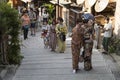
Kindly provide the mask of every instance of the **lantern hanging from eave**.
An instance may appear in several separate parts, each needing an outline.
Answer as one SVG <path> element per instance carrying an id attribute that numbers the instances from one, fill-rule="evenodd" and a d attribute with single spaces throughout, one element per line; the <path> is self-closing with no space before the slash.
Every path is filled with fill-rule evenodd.
<path id="1" fill-rule="evenodd" d="M 96 12 L 100 12 L 104 10 L 107 6 L 109 2 L 109 0 L 98 0 L 95 5 L 95 10 Z"/>

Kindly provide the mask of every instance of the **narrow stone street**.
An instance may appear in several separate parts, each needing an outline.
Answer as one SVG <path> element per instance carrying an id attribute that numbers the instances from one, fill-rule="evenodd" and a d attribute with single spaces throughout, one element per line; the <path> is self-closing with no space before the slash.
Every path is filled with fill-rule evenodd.
<path id="1" fill-rule="evenodd" d="M 13 80 L 115 80 L 114 76 L 111 71 L 110 67 L 108 65 L 105 61 L 105 60 L 100 52 L 94 48 L 93 50 L 93 54 L 92 59 L 93 69 L 90 71 L 85 71 L 83 68 L 83 63 L 81 63 L 79 64 L 80 70 L 77 74 L 73 74 L 72 71 L 72 59 L 70 43 L 71 38 L 67 38 L 66 45 L 66 49 L 65 53 L 62 53 L 52 52 L 48 49 L 45 49 L 43 44 L 43 40 L 40 37 L 40 32 L 37 32 L 36 36 L 35 37 L 29 36 L 30 37 L 26 40 L 23 40 L 22 53 L 24 57 L 20 66 L 16 72 L 15 76 L 14 76 Z"/>

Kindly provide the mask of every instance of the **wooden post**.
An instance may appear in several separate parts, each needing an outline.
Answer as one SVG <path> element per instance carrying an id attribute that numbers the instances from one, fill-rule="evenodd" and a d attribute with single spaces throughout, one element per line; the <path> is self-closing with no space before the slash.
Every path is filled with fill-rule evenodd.
<path id="1" fill-rule="evenodd" d="M 15 7 L 15 0 L 11 0 L 13 1 L 13 7 Z"/>
<path id="2" fill-rule="evenodd" d="M 97 37 L 98 35 L 97 40 L 97 49 L 100 49 L 101 47 L 100 48 L 101 44 L 100 45 L 101 37 L 101 30 L 99 26 L 98 30 L 98 34 Z"/>
<path id="3" fill-rule="evenodd" d="M 59 16 L 59 0 L 58 0 L 57 4 L 58 2 L 58 18 Z"/>

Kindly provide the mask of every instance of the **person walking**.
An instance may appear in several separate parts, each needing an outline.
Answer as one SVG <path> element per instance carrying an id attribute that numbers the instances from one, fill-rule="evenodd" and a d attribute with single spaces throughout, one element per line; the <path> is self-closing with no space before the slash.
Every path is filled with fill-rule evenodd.
<path id="1" fill-rule="evenodd" d="M 94 16 L 92 14 L 88 13 L 84 14 L 83 13 L 82 17 L 84 25 L 85 30 L 84 33 L 84 38 L 83 51 L 82 56 L 83 54 L 84 62 L 84 68 L 87 72 L 88 71 L 92 69 L 92 64 L 91 60 L 92 56 L 93 42 L 94 38 Z"/>
<path id="2" fill-rule="evenodd" d="M 79 69 L 79 65 L 78 65 L 80 58 L 83 58 L 81 57 L 80 56 L 80 50 L 83 44 L 83 40 L 84 30 L 83 26 L 82 19 L 77 19 L 76 24 L 77 25 L 73 28 L 72 33 L 71 47 L 72 53 L 72 61 L 73 73 L 76 73 Z"/>
<path id="3" fill-rule="evenodd" d="M 31 32 L 31 36 L 35 36 L 36 30 L 36 26 L 35 23 L 36 25 L 36 21 L 37 19 L 36 14 L 33 9 L 34 8 L 30 8 L 29 15 L 31 21 L 30 28 Z"/>
<path id="4" fill-rule="evenodd" d="M 22 26 L 23 33 L 24 35 L 24 39 L 25 41 L 28 37 L 28 33 L 30 21 L 30 19 L 27 13 L 25 12 L 24 12 L 21 18 Z"/>
<path id="5" fill-rule="evenodd" d="M 102 27 L 100 23 L 99 22 L 95 22 L 94 24 L 95 36 L 95 47 L 98 49 L 102 48 L 101 47 L 101 43 L 100 45 L 101 41 L 101 31 Z"/>
<path id="6" fill-rule="evenodd" d="M 60 17 L 58 17 L 57 21 L 58 23 L 56 27 L 57 38 L 58 52 L 63 53 L 64 53 L 65 49 L 65 43 L 67 31 L 67 27 L 66 26 L 63 22 L 63 19 Z"/>
<path id="7" fill-rule="evenodd" d="M 42 13 L 43 18 L 43 21 L 48 21 L 49 15 L 47 11 L 45 10 L 43 14 Z"/>
<path id="8" fill-rule="evenodd" d="M 49 39 L 49 44 L 51 51 L 55 51 L 57 43 L 57 37 L 55 29 L 56 27 L 56 22 L 57 21 L 53 20 L 51 25 L 50 28 L 49 37 L 50 41 Z"/>
<path id="9" fill-rule="evenodd" d="M 106 17 L 105 21 L 106 25 L 105 23 L 103 31 L 104 31 L 103 41 L 102 45 L 103 43 L 103 47 L 104 51 L 101 53 L 106 54 L 108 54 L 108 47 L 110 40 L 110 39 L 112 36 L 112 23 L 109 22 L 109 17 Z"/>
<path id="10" fill-rule="evenodd" d="M 50 26 L 49 26 L 47 21 L 44 21 L 42 27 L 41 31 L 42 29 L 41 36 L 43 38 L 44 44 L 44 48 L 48 48 L 49 44 L 49 34 Z"/>

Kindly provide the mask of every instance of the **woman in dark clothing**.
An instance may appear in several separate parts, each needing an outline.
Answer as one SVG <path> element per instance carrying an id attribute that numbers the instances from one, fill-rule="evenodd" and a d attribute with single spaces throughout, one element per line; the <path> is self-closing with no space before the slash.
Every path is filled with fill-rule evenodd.
<path id="1" fill-rule="evenodd" d="M 92 54 L 93 45 L 94 31 L 93 25 L 94 21 L 94 16 L 92 14 L 86 13 L 88 14 L 85 14 L 82 16 L 85 30 L 84 33 L 84 46 L 83 44 L 84 49 L 83 53 L 84 61 L 84 68 L 87 72 L 88 71 L 92 69 L 92 64 L 91 60 Z"/>

